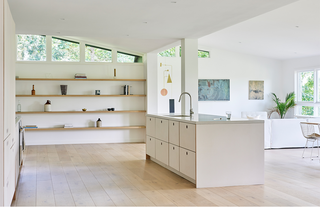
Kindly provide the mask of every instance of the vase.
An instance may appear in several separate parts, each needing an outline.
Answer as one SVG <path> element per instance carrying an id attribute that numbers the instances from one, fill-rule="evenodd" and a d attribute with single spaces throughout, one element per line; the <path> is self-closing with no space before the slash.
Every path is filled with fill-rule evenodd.
<path id="1" fill-rule="evenodd" d="M 60 85 L 61 93 L 62 95 L 66 95 L 67 93 L 67 85 Z"/>

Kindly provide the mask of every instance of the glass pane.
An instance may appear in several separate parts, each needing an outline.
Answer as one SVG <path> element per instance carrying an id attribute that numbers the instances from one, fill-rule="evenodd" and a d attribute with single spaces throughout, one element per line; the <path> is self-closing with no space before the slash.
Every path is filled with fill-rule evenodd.
<path id="1" fill-rule="evenodd" d="M 80 48 L 79 43 L 72 42 L 70 41 L 53 38 L 52 39 L 52 61 L 80 61 Z"/>
<path id="2" fill-rule="evenodd" d="M 198 57 L 201 58 L 209 58 L 210 57 L 210 53 L 208 51 L 204 51 L 198 50 Z"/>
<path id="3" fill-rule="evenodd" d="M 20 61 L 46 61 L 46 38 L 45 36 L 37 35 L 17 35 L 17 60 Z"/>
<path id="4" fill-rule="evenodd" d="M 308 115 L 313 116 L 314 114 L 314 107 L 310 106 L 302 106 L 301 115 Z"/>
<path id="5" fill-rule="evenodd" d="M 312 71 L 308 71 L 306 72 L 300 72 L 299 75 L 299 90 L 300 92 L 299 97 L 299 101 L 313 101 L 314 99 L 314 72 Z"/>
<path id="6" fill-rule="evenodd" d="M 175 57 L 176 56 L 175 51 L 175 47 L 171 48 L 167 50 L 163 51 L 159 53 L 158 52 L 158 56 L 165 57 Z"/>
<path id="7" fill-rule="evenodd" d="M 141 63 L 142 61 L 142 57 L 140 56 L 132 55 L 119 52 L 117 54 L 117 62 L 128 63 Z"/>
<path id="8" fill-rule="evenodd" d="M 87 45 L 85 51 L 85 61 L 88 62 L 112 62 L 112 52 L 108 50 L 100 48 L 98 48 L 90 46 Z"/>

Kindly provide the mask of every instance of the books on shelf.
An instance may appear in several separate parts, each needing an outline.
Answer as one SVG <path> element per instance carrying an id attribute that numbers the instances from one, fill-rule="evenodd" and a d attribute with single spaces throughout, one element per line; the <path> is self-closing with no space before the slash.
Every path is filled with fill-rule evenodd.
<path id="1" fill-rule="evenodd" d="M 26 125 L 25 128 L 38 128 L 37 125 Z"/>
<path id="2" fill-rule="evenodd" d="M 66 124 L 65 123 L 64 128 L 73 128 L 73 125 L 71 124 Z"/>
<path id="3" fill-rule="evenodd" d="M 87 79 L 87 77 L 85 73 L 76 73 L 75 75 L 75 79 Z"/>

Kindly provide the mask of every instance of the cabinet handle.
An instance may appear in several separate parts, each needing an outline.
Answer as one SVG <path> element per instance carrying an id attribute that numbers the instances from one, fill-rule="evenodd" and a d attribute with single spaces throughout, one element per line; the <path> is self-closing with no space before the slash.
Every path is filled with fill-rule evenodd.
<path id="1" fill-rule="evenodd" d="M 151 137 L 150 140 L 151 142 Z"/>
<path id="2" fill-rule="evenodd" d="M 162 146 L 162 141 L 161 144 Z"/>
<path id="3" fill-rule="evenodd" d="M 186 155 L 188 155 L 188 152 L 186 152 Z"/>
<path id="4" fill-rule="evenodd" d="M 186 125 L 187 130 L 188 129 L 188 125 Z"/>
<path id="5" fill-rule="evenodd" d="M 175 148 L 176 147 L 173 147 L 173 151 Z"/>
<path id="6" fill-rule="evenodd" d="M 174 127 L 174 122 L 173 125 Z"/>
<path id="7" fill-rule="evenodd" d="M 162 124 L 162 119 L 161 122 Z"/>
<path id="8" fill-rule="evenodd" d="M 150 120 L 151 122 L 151 117 Z"/>

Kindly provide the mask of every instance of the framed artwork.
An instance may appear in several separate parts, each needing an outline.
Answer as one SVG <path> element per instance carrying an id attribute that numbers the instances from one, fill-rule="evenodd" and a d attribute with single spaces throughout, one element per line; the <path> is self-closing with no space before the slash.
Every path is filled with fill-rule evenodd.
<path id="1" fill-rule="evenodd" d="M 249 100 L 264 100 L 264 81 L 249 81 Z"/>
<path id="2" fill-rule="evenodd" d="M 198 101 L 230 101 L 230 80 L 228 79 L 199 79 L 198 82 Z"/>

